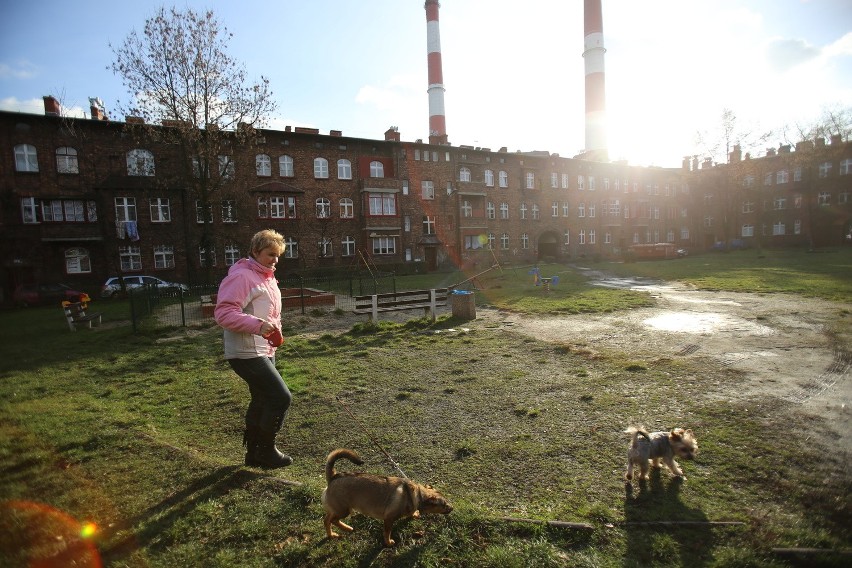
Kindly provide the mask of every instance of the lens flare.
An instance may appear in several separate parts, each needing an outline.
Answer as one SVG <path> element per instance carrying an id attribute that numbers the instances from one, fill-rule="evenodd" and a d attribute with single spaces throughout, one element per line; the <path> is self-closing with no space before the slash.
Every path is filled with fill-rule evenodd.
<path id="1" fill-rule="evenodd" d="M 96 535 L 98 530 L 97 525 L 91 522 L 84 522 L 81 527 L 80 536 L 85 539 L 90 538 Z"/>

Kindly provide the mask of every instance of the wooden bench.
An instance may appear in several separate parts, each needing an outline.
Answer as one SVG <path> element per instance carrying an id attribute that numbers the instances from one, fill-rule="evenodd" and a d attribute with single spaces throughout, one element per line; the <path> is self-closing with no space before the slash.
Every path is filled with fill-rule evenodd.
<path id="1" fill-rule="evenodd" d="M 88 306 L 85 302 L 70 302 L 66 301 L 62 303 L 65 316 L 71 331 L 76 331 L 77 325 L 84 325 L 91 329 L 95 325 L 100 325 L 102 321 L 102 315 L 100 312 L 90 313 L 85 312 Z"/>
<path id="2" fill-rule="evenodd" d="M 448 288 L 441 289 L 419 290 L 369 295 L 354 296 L 355 306 L 352 313 L 359 314 L 367 314 L 370 321 L 377 321 L 379 312 L 387 312 L 423 308 L 426 316 L 430 316 L 433 322 L 436 318 L 436 306 L 447 306 Z"/>
<path id="3" fill-rule="evenodd" d="M 203 295 L 200 297 L 201 305 L 202 317 L 213 317 L 214 315 L 217 299 L 217 294 L 212 294 L 210 295 Z"/>

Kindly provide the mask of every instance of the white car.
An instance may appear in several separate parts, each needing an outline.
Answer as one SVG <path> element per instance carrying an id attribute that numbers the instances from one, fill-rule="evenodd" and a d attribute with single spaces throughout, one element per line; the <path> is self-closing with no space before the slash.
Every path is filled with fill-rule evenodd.
<path id="1" fill-rule="evenodd" d="M 160 292 L 171 293 L 178 293 L 179 291 L 188 292 L 190 288 L 185 284 L 177 283 L 165 281 L 157 277 L 140 275 L 133 276 L 123 276 L 126 290 L 137 288 L 145 285 L 156 286 Z M 122 291 L 118 277 L 110 277 L 101 288 L 101 297 L 106 298 L 110 298 L 120 295 Z"/>

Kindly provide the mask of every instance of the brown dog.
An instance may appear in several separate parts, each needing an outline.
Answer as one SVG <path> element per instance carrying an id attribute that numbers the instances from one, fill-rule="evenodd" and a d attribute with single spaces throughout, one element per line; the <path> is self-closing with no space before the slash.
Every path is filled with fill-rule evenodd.
<path id="1" fill-rule="evenodd" d="M 349 473 L 340 473 L 335 471 L 334 466 L 338 459 L 345 458 L 358 465 L 364 464 L 357 453 L 348 449 L 337 449 L 328 454 L 325 470 L 327 485 L 322 494 L 321 500 L 326 512 L 324 516 L 324 524 L 328 538 L 340 538 L 332 529 L 332 524 L 346 531 L 353 531 L 352 527 L 340 521 L 354 511 L 384 521 L 384 546 L 392 546 L 396 543 L 391 537 L 392 525 L 396 520 L 407 517 L 419 518 L 420 513 L 437 513 L 446 514 L 452 512 L 452 507 L 442 495 L 427 485 L 421 485 L 404 478 L 379 476 L 361 472 Z"/>

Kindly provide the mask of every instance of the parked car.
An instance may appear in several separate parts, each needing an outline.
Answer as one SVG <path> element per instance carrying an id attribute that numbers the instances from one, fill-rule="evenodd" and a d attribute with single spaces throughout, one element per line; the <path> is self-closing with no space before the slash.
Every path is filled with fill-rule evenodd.
<path id="1" fill-rule="evenodd" d="M 17 305 L 26 306 L 41 305 L 51 303 L 60 303 L 63 301 L 76 302 L 89 300 L 88 294 L 63 283 L 56 283 L 54 284 L 32 284 L 18 285 L 13 293 L 13 300 Z"/>
<path id="2" fill-rule="evenodd" d="M 137 288 L 145 285 L 156 286 L 160 292 L 176 294 L 181 291 L 185 292 L 189 291 L 189 287 L 185 284 L 169 282 L 153 276 L 137 275 L 132 276 L 123 276 L 126 290 Z M 101 288 L 101 297 L 106 298 L 114 297 L 122 293 L 121 284 L 118 277 L 110 277 Z"/>

